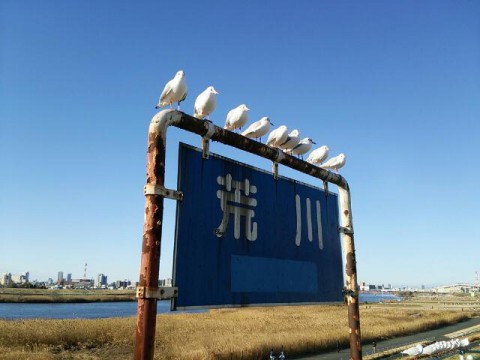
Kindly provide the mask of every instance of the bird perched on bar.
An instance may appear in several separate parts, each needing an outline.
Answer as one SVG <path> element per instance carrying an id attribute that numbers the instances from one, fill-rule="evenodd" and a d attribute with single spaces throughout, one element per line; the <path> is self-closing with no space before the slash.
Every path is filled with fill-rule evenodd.
<path id="1" fill-rule="evenodd" d="M 307 153 L 311 148 L 312 144 L 316 144 L 315 143 L 311 138 L 305 138 L 301 140 L 300 140 L 298 144 L 292 148 L 290 149 L 286 149 L 283 151 L 289 153 L 292 155 L 297 155 L 301 157 L 303 160 L 303 154 Z"/>
<path id="2" fill-rule="evenodd" d="M 287 138 L 279 147 L 283 149 L 291 149 L 296 146 L 299 142 L 300 140 L 299 135 L 299 131 L 296 129 L 295 129 L 288 134 Z"/>
<path id="3" fill-rule="evenodd" d="M 346 161 L 346 156 L 342 153 L 340 153 L 340 154 L 336 156 L 331 158 L 324 163 L 320 165 L 319 166 L 325 169 L 334 169 L 337 174 L 339 169 L 345 165 Z"/>
<path id="4" fill-rule="evenodd" d="M 288 136 L 288 130 L 286 126 L 282 125 L 270 133 L 266 142 L 266 145 L 273 147 L 279 148 L 280 144 L 284 143 Z"/>
<path id="5" fill-rule="evenodd" d="M 210 86 L 200 94 L 196 97 L 194 108 L 194 112 L 193 116 L 199 119 L 203 119 L 205 118 L 209 119 L 209 115 L 215 110 L 216 106 L 216 95 L 219 94 L 214 88 L 213 86 Z"/>
<path id="6" fill-rule="evenodd" d="M 184 71 L 180 70 L 176 73 L 174 78 L 167 82 L 156 106 L 157 109 L 164 107 L 168 105 L 172 106 L 173 103 L 177 102 L 177 109 L 180 110 L 180 103 L 186 99 L 188 90 Z"/>
<path id="7" fill-rule="evenodd" d="M 260 141 L 263 135 L 267 134 L 269 130 L 271 125 L 273 125 L 268 117 L 262 117 L 261 119 L 253 123 L 244 131 L 240 134 L 249 138 L 256 138 L 256 139 L 260 138 Z"/>
<path id="8" fill-rule="evenodd" d="M 236 129 L 241 129 L 241 127 L 245 125 L 248 120 L 248 111 L 250 110 L 245 104 L 241 104 L 228 112 L 224 128 L 225 129 L 233 131 Z"/>
<path id="9" fill-rule="evenodd" d="M 307 158 L 306 161 L 312 164 L 321 164 L 327 158 L 329 153 L 329 149 L 328 146 L 324 145 L 312 151 Z"/>

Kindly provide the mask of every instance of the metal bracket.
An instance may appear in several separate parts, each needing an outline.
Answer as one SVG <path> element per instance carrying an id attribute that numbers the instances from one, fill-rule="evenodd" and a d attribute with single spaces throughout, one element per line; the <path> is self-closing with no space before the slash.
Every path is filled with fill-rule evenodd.
<path id="1" fill-rule="evenodd" d="M 285 157 L 285 152 L 284 154 L 283 150 L 277 148 L 277 156 L 276 154 L 275 162 L 281 162 Z"/>
<path id="2" fill-rule="evenodd" d="M 182 201 L 183 199 L 183 192 L 174 190 L 168 189 L 160 185 L 154 184 L 146 184 L 144 187 L 144 192 L 145 196 L 150 195 L 156 195 L 163 196 L 163 197 L 175 200 Z"/>
<path id="3" fill-rule="evenodd" d="M 136 290 L 136 298 L 147 299 L 169 299 L 173 297 L 177 297 L 178 293 L 178 287 L 160 287 L 156 288 L 139 286 Z"/>
<path id="4" fill-rule="evenodd" d="M 209 141 L 215 132 L 215 127 L 211 121 L 206 120 L 205 123 L 207 126 L 207 132 L 202 138 L 202 158 L 207 159 L 209 158 Z"/>
<path id="5" fill-rule="evenodd" d="M 357 293 L 352 290 L 344 288 L 342 291 L 343 296 L 350 296 L 354 298 L 357 298 L 358 297 L 358 293 Z"/>
<path id="6" fill-rule="evenodd" d="M 209 157 L 209 143 L 210 143 L 208 139 L 204 138 L 202 138 L 202 158 L 204 159 L 208 159 Z"/>
<path id="7" fill-rule="evenodd" d="M 281 149 L 277 149 L 277 154 L 272 164 L 272 170 L 273 176 L 275 180 L 278 180 L 278 162 L 280 162 L 286 157 Z"/>
<path id="8" fill-rule="evenodd" d="M 178 295 L 178 288 L 176 287 L 159 287 L 160 294 L 159 299 L 168 299 L 179 296 Z"/>
<path id="9" fill-rule="evenodd" d="M 328 183 L 327 181 L 323 181 L 323 189 L 326 197 L 327 196 L 328 196 L 329 191 L 328 188 Z"/>
<path id="10" fill-rule="evenodd" d="M 348 234 L 352 234 L 354 233 L 352 228 L 348 227 L 346 227 L 338 226 L 338 231 L 339 233 Z"/>
<path id="11" fill-rule="evenodd" d="M 159 288 L 155 288 L 149 287 L 138 286 L 136 290 L 136 298 L 145 299 L 151 299 L 158 298 L 160 293 Z"/>
<path id="12" fill-rule="evenodd" d="M 276 180 L 278 180 L 278 164 L 277 162 L 273 162 L 272 164 L 272 168 L 273 178 Z"/>

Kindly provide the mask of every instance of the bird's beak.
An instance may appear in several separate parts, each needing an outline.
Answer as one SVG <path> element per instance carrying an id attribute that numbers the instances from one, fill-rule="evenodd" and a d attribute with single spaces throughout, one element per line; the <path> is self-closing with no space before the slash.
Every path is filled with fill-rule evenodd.
<path id="1" fill-rule="evenodd" d="M 312 143 L 315 144 L 317 143 L 312 140 Z"/>
<path id="2" fill-rule="evenodd" d="M 246 111 L 250 111 L 251 110 L 247 107 L 246 106 Z"/>
<path id="3" fill-rule="evenodd" d="M 273 126 L 275 125 L 271 122 L 269 123 Z"/>
<path id="4" fill-rule="evenodd" d="M 219 92 L 215 90 L 213 90 L 214 95 L 215 94 L 219 94 Z"/>

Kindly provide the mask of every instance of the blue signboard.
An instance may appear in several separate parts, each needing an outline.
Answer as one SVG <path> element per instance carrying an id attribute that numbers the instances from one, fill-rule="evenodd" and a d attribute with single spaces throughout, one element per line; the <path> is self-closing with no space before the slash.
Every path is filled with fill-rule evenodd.
<path id="1" fill-rule="evenodd" d="M 203 160 L 201 150 L 180 143 L 178 189 L 183 192 L 183 200 L 177 203 L 177 216 L 174 261 L 173 282 L 178 288 L 178 297 L 174 299 L 173 308 L 236 306 L 243 306 L 255 304 L 277 304 L 333 302 L 342 301 L 343 276 L 340 239 L 338 231 L 338 196 L 294 180 L 282 177 L 275 179 L 271 173 L 213 154 Z"/>

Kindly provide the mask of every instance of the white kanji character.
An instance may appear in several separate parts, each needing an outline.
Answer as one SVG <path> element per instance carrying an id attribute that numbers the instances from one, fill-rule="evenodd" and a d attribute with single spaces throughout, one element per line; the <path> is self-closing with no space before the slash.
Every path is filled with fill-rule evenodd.
<path id="1" fill-rule="evenodd" d="M 296 219 L 297 227 L 295 241 L 296 246 L 300 246 L 302 235 L 302 228 L 301 205 L 301 200 L 298 194 L 295 196 L 296 210 Z M 320 201 L 316 199 L 316 214 L 319 248 L 321 251 L 323 248 L 323 235 L 321 217 L 321 212 Z M 307 232 L 308 239 L 311 243 L 313 240 L 312 217 L 311 202 L 310 198 L 306 198 L 306 205 L 307 227 Z"/>
<path id="2" fill-rule="evenodd" d="M 253 241 L 257 240 L 257 222 L 252 223 L 252 219 L 255 215 L 255 211 L 251 208 L 257 207 L 257 200 L 253 198 L 249 198 L 249 194 L 255 194 L 257 190 L 256 186 L 250 184 L 249 180 L 246 178 L 244 182 L 233 180 L 231 174 L 227 174 L 225 177 L 217 176 L 217 183 L 220 185 L 225 186 L 226 190 L 217 190 L 217 196 L 220 200 L 221 208 L 223 212 L 223 217 L 220 225 L 215 231 L 216 235 L 220 237 L 224 235 L 226 231 L 230 215 L 234 215 L 234 235 L 235 239 L 240 239 L 240 221 L 241 217 L 245 217 L 245 235 L 248 240 Z M 244 195 L 241 194 L 243 191 Z"/>

